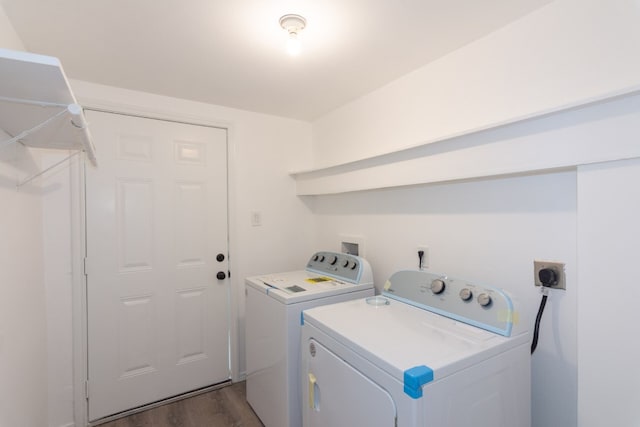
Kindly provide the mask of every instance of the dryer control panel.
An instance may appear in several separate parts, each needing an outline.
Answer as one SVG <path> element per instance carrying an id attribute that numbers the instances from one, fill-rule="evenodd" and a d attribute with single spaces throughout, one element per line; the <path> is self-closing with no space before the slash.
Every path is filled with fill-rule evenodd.
<path id="1" fill-rule="evenodd" d="M 511 336 L 513 324 L 517 319 L 514 309 L 512 299 L 503 290 L 493 287 L 483 286 L 464 280 L 426 271 L 417 271 L 407 270 L 394 273 L 384 285 L 383 295 L 450 318 L 459 321 L 505 336 Z"/>
<path id="2" fill-rule="evenodd" d="M 333 278 L 355 284 L 373 283 L 373 279 L 371 267 L 367 261 L 360 257 L 343 253 L 322 251 L 314 253 L 307 263 L 306 270 L 311 272 L 329 276 Z"/>

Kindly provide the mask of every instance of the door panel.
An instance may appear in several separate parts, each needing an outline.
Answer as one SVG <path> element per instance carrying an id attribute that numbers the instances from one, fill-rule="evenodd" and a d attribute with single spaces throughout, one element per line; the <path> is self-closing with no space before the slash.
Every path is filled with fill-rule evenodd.
<path id="1" fill-rule="evenodd" d="M 89 418 L 93 420 L 230 379 L 229 344 L 229 281 L 216 279 L 216 272 L 228 270 L 227 256 L 221 263 L 216 260 L 217 253 L 228 254 L 227 211 L 227 147 L 225 130 L 107 113 L 89 111 L 87 115 L 99 156 L 100 167 L 86 169 L 87 244 L 87 280 L 89 387 Z"/>
<path id="2" fill-rule="evenodd" d="M 176 184 L 176 241 L 177 266 L 182 267 L 201 265 L 205 263 L 206 250 L 207 246 L 206 235 L 202 233 L 202 229 L 206 229 L 206 189 L 204 185 L 200 183 L 181 182 Z"/>
<path id="3" fill-rule="evenodd" d="M 153 220 L 153 199 L 154 189 L 153 182 L 146 180 L 120 179 L 116 178 L 116 226 L 118 243 L 119 265 L 118 269 L 121 273 L 152 269 L 154 225 Z"/>
<path id="4" fill-rule="evenodd" d="M 394 427 L 396 420 L 396 405 L 389 393 L 314 339 L 310 339 L 303 347 L 302 351 L 312 351 L 314 355 L 305 357 L 308 366 L 303 367 L 303 425 L 311 427 L 351 427 L 356 426 L 379 427 Z"/>

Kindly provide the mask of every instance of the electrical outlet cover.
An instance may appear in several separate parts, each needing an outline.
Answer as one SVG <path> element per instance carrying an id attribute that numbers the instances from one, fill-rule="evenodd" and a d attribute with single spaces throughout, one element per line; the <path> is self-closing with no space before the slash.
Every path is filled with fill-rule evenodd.
<path id="1" fill-rule="evenodd" d="M 534 276 L 535 286 L 542 286 L 542 283 L 540 282 L 539 275 L 540 270 L 547 268 L 554 270 L 557 276 L 558 282 L 557 286 L 549 287 L 549 289 L 561 289 L 566 290 L 565 264 L 560 262 L 534 260 Z"/>

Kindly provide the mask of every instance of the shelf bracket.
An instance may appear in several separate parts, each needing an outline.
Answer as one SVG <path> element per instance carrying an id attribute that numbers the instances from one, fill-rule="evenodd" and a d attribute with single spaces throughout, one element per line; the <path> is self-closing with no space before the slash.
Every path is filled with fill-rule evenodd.
<path id="1" fill-rule="evenodd" d="M 16 104 L 31 105 L 41 107 L 45 107 L 50 108 L 48 107 L 61 108 L 66 108 L 67 104 L 56 103 L 43 101 L 36 101 L 27 99 L 23 99 L 1 96 L 0 97 L 0 102 L 18 103 Z"/>
<path id="2" fill-rule="evenodd" d="M 11 138 L 0 143 L 0 147 L 4 147 L 19 141 L 25 138 L 32 133 L 37 131 L 45 127 L 50 123 L 59 117 L 67 113 L 69 109 L 63 109 L 43 122 L 27 130 L 23 131 L 17 135 Z"/>
<path id="3" fill-rule="evenodd" d="M 51 170 L 67 161 L 68 160 L 79 154 L 82 151 L 76 151 L 71 154 L 63 159 L 50 166 L 34 175 L 18 183 L 17 186 L 19 188 L 24 185 L 30 182 Z"/>

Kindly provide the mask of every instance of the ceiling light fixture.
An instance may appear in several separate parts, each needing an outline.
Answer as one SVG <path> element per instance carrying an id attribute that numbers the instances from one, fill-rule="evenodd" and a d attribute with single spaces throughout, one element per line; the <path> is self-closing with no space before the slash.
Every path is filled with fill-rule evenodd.
<path id="1" fill-rule="evenodd" d="M 299 54 L 301 48 L 299 34 L 306 25 L 306 19 L 300 15 L 292 14 L 288 14 L 281 17 L 279 20 L 281 27 L 287 31 L 289 35 L 287 46 L 287 50 L 291 55 L 295 55 Z"/>

